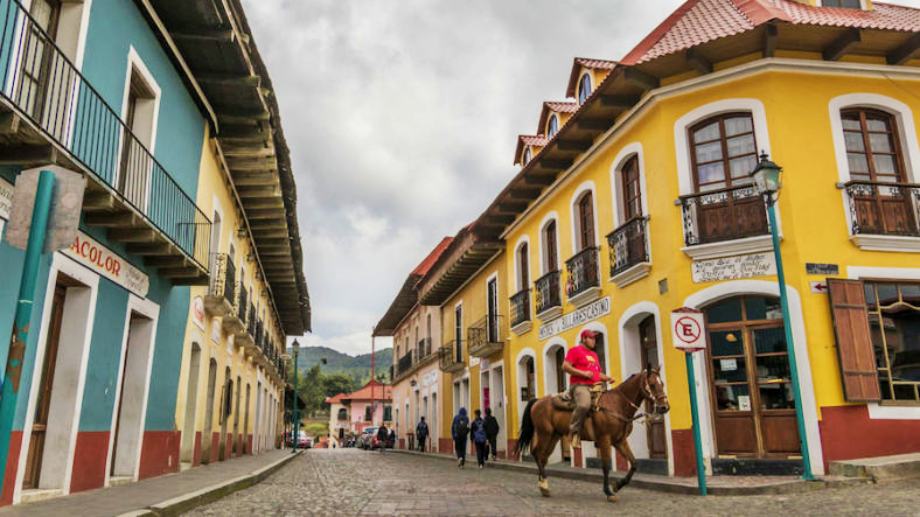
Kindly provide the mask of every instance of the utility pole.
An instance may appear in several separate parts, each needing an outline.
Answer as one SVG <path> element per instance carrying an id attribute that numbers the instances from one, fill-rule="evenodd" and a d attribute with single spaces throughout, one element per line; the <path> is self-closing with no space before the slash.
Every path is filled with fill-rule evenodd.
<path id="1" fill-rule="evenodd" d="M 376 416 L 375 383 L 375 337 L 376 327 L 372 327 L 372 342 L 371 365 L 371 394 L 372 416 L 372 425 L 374 424 L 374 420 Z"/>

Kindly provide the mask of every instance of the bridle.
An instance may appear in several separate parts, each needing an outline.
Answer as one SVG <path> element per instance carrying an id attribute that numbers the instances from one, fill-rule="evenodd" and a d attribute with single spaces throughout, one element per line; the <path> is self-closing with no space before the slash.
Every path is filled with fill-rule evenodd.
<path id="1" fill-rule="evenodd" d="M 652 390 L 648 372 L 644 372 L 644 381 L 640 386 L 639 398 L 637 402 L 634 402 L 628 398 L 623 397 L 630 406 L 638 412 L 633 417 L 629 418 L 610 412 L 614 416 L 622 420 L 629 422 L 635 421 L 643 418 L 647 419 L 657 419 L 661 418 L 657 410 L 664 405 L 662 401 L 666 402 L 667 398 L 666 394 L 662 393 L 656 396 L 653 390 Z M 653 414 L 644 413 L 640 404 L 646 401 L 651 401 L 653 404 Z"/>

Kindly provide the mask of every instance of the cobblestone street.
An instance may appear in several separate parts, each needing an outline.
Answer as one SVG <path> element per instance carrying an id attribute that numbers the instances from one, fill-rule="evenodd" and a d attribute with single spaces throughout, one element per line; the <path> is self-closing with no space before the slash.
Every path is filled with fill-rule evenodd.
<path id="1" fill-rule="evenodd" d="M 192 515 L 559 515 L 608 515 L 612 513 L 638 515 L 917 515 L 920 497 L 917 480 L 825 490 L 787 495 L 703 498 L 627 488 L 622 491 L 620 502 L 613 504 L 605 502 L 600 486 L 591 483 L 550 478 L 553 497 L 545 499 L 538 494 L 535 476 L 489 468 L 481 471 L 468 465 L 462 472 L 451 462 L 392 453 L 382 454 L 351 449 L 311 450 L 260 484 L 194 511 Z"/>

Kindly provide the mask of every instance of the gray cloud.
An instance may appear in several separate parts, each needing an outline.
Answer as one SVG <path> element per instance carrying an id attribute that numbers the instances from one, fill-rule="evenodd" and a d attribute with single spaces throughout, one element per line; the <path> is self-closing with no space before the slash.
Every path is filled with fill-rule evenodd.
<path id="1" fill-rule="evenodd" d="M 305 255 L 305 272 L 311 289 L 315 333 L 306 342 L 327 344 L 352 354 L 370 350 L 369 330 L 386 309 L 408 273 L 444 235 L 451 235 L 479 215 L 515 172 L 512 163 L 517 134 L 534 132 L 542 100 L 563 98 L 573 56 L 618 59 L 680 4 L 682 0 L 469 0 L 462 2 L 411 0 L 243 0 L 256 41 L 273 77 L 298 184 L 299 211 Z"/>

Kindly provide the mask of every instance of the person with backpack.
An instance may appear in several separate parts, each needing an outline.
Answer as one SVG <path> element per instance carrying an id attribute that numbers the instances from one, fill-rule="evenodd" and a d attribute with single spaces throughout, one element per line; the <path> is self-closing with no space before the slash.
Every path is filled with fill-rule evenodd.
<path id="1" fill-rule="evenodd" d="M 489 445 L 489 449 L 491 452 L 492 460 L 495 461 L 497 456 L 497 439 L 500 429 L 497 419 L 493 416 L 491 408 L 485 408 L 485 429 Z"/>
<path id="2" fill-rule="evenodd" d="M 376 437 L 378 442 L 380 452 L 383 453 L 386 448 L 386 443 L 389 436 L 389 432 L 385 425 L 386 424 L 382 424 L 378 429 Z"/>
<path id="3" fill-rule="evenodd" d="M 455 452 L 458 459 L 458 468 L 462 469 L 465 464 L 467 437 L 470 432 L 470 422 L 465 408 L 460 408 L 458 414 L 454 417 L 451 428 L 451 432 L 455 447 Z"/>
<path id="4" fill-rule="evenodd" d="M 470 425 L 470 435 L 476 448 L 477 462 L 480 469 L 484 468 L 488 453 L 488 438 L 486 430 L 486 425 L 481 415 L 481 410 L 475 409 L 475 418 Z"/>
<path id="5" fill-rule="evenodd" d="M 420 452 L 425 452 L 425 447 L 429 432 L 429 429 L 424 416 L 422 416 L 416 428 L 416 435 L 418 443 L 417 447 Z"/>

